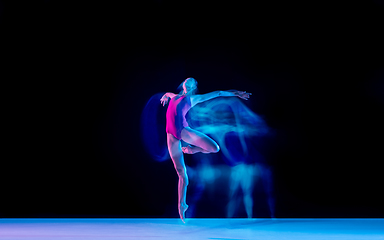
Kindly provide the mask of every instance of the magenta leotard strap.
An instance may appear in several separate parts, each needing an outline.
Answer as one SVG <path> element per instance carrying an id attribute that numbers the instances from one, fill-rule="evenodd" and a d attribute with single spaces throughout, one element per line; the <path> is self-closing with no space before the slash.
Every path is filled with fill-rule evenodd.
<path id="1" fill-rule="evenodd" d="M 175 137 L 180 140 L 181 138 L 181 132 L 183 128 L 188 127 L 188 124 L 185 118 L 186 113 L 188 112 L 191 107 L 190 98 L 189 96 L 182 96 L 178 95 L 176 96 L 170 100 L 167 111 L 166 116 L 166 132 L 171 134 Z"/>

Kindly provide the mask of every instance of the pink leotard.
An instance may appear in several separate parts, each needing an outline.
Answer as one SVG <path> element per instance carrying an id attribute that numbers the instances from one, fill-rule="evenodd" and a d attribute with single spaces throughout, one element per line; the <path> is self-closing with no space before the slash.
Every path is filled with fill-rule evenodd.
<path id="1" fill-rule="evenodd" d="M 171 134 L 175 137 L 180 140 L 181 138 L 181 132 L 183 128 L 188 127 L 188 124 L 185 118 L 185 116 L 188 111 L 191 107 L 190 97 L 185 95 L 183 96 L 177 95 L 170 100 L 168 108 L 166 114 L 166 132 Z"/>

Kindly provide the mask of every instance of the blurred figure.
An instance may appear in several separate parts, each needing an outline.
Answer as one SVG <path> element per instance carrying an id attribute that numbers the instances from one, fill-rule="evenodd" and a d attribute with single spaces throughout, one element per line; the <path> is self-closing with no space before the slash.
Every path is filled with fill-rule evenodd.
<path id="1" fill-rule="evenodd" d="M 230 176 L 229 189 L 229 202 L 227 208 L 227 217 L 231 218 L 234 216 L 237 205 L 237 197 L 236 195 L 239 189 L 241 189 L 243 194 L 243 202 L 245 207 L 246 213 L 248 218 L 252 218 L 253 206 L 253 199 L 252 195 L 254 186 L 255 179 L 258 175 L 257 168 L 255 165 L 249 165 L 241 163 L 231 168 Z"/>
<path id="2" fill-rule="evenodd" d="M 192 184 L 188 190 L 193 194 L 189 194 L 189 206 L 187 216 L 191 217 L 195 217 L 196 208 L 198 203 L 205 192 L 209 194 L 210 197 L 214 197 L 212 195 L 214 191 L 215 186 L 215 182 L 222 174 L 221 167 L 213 166 L 212 162 L 212 155 L 205 154 L 198 156 L 194 155 L 192 159 L 193 159 L 193 166 L 187 166 L 189 180 L 190 178 Z"/>
<path id="3" fill-rule="evenodd" d="M 178 187 L 178 210 L 181 219 L 184 223 L 185 213 L 188 207 L 186 203 L 186 193 L 188 182 L 188 178 L 184 161 L 183 153 L 189 154 L 202 153 L 215 153 L 219 151 L 219 145 L 212 139 L 205 134 L 189 127 L 185 117 L 189 110 L 191 108 L 197 104 L 217 97 L 234 96 L 247 100 L 251 94 L 240 91 L 217 91 L 205 94 L 195 94 L 197 87 L 197 81 L 193 78 L 188 78 L 181 83 L 183 90 L 178 94 L 171 93 L 169 92 L 164 94 L 160 100 L 163 106 L 169 102 L 166 117 L 167 147 L 170 155 L 179 178 Z M 181 140 L 189 144 L 187 147 L 181 147 Z"/>
<path id="4" fill-rule="evenodd" d="M 270 170 L 264 167 L 260 164 L 251 164 L 241 163 L 231 168 L 229 186 L 229 202 L 227 206 L 227 217 L 231 218 L 234 216 L 238 207 L 239 190 L 241 189 L 243 197 L 243 202 L 248 219 L 253 217 L 253 192 L 256 181 L 257 181 L 261 178 L 263 183 L 263 187 L 268 199 L 268 204 L 271 218 L 274 218 L 274 199 L 272 187 L 272 182 L 271 174 Z"/>

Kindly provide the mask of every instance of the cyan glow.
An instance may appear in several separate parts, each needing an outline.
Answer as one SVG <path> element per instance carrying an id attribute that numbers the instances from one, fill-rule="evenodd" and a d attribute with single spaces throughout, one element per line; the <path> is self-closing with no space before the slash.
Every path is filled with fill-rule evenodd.
<path id="1" fill-rule="evenodd" d="M 180 220 L 175 218 L 54 218 L 32 218 L 24 219 L 5 218 L 0 219 L 1 239 L 14 240 L 26 239 L 31 240 L 41 240 L 64 239 L 78 240 L 91 239 L 104 240 L 127 239 L 154 240 L 205 239 L 246 239 L 269 240 L 283 239 L 306 240 L 322 240 L 326 239 L 349 240 L 382 240 L 384 235 L 384 219 L 380 218 L 363 219 L 311 218 L 248 219 L 199 218 L 187 219 L 187 226 L 182 226 Z"/>

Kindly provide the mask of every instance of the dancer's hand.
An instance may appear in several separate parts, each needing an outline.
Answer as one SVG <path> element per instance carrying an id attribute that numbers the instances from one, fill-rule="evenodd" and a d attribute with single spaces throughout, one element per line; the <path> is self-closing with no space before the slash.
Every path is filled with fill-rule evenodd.
<path id="1" fill-rule="evenodd" d="M 252 93 L 248 93 L 245 91 L 237 91 L 233 93 L 236 95 L 236 96 L 245 100 L 248 100 L 250 96 L 251 94 L 252 96 Z"/>
<path id="2" fill-rule="evenodd" d="M 160 100 L 161 103 L 164 107 L 166 103 L 167 104 L 169 100 L 169 98 L 167 94 L 168 93 L 164 94 Z"/>

